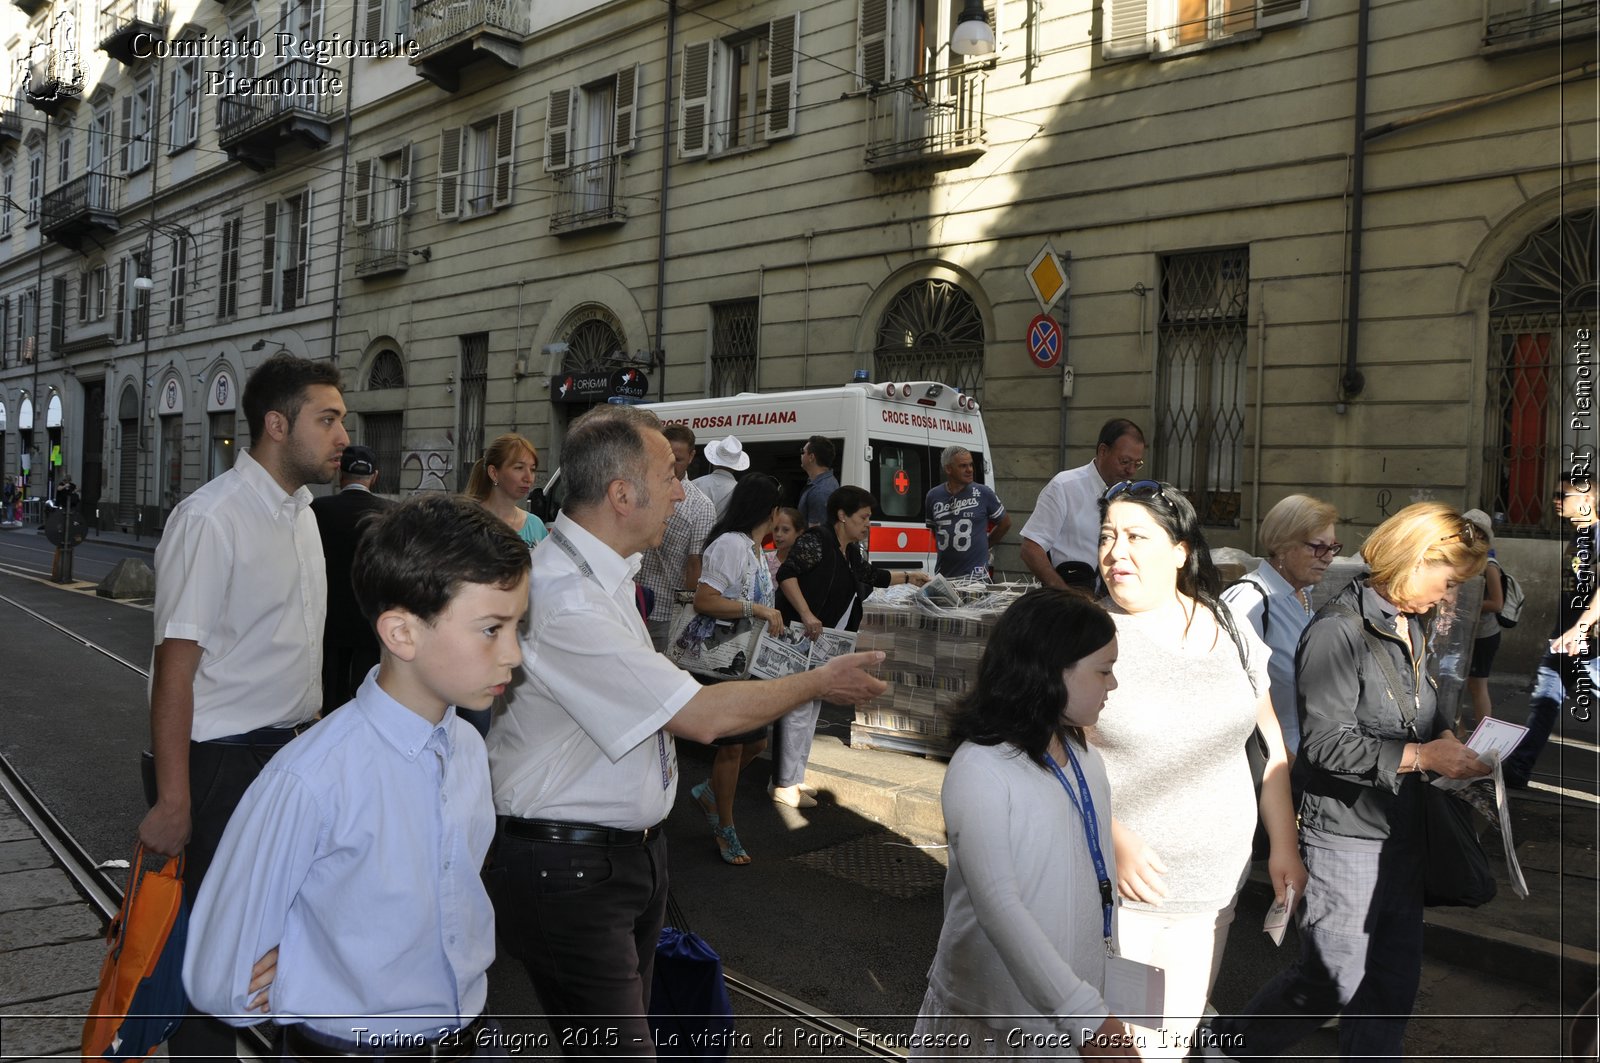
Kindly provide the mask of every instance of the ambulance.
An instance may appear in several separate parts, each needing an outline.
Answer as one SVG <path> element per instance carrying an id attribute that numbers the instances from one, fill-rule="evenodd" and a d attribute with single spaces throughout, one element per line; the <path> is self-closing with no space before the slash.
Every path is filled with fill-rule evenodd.
<path id="1" fill-rule="evenodd" d="M 800 465 L 801 448 L 812 435 L 824 435 L 834 443 L 837 456 L 834 472 L 841 485 L 865 486 L 877 499 L 869 541 L 871 563 L 891 568 L 934 570 L 936 543 L 923 506 L 928 490 L 945 479 L 939 458 L 945 447 L 956 444 L 972 453 L 979 482 L 989 483 L 987 438 L 977 402 L 947 384 L 925 381 L 876 383 L 857 381 L 844 386 L 647 404 L 665 424 L 685 424 L 696 434 L 697 456 L 688 473 L 691 479 L 710 471 L 700 450 L 713 439 L 736 435 L 751 460 L 750 470 L 769 473 L 780 481 L 785 505 L 794 505 L 808 480 Z M 554 480 L 546 497 L 561 493 Z"/>

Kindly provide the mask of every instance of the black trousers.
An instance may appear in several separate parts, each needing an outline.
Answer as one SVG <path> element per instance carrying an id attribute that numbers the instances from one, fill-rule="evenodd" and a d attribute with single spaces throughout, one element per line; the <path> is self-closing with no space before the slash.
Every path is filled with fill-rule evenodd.
<path id="1" fill-rule="evenodd" d="M 558 1045 L 566 1055 L 655 1055 L 646 1016 L 657 943 L 664 923 L 668 889 L 667 848 L 664 834 L 655 833 L 644 843 L 625 846 L 601 846 L 531 841 L 499 833 L 492 867 L 484 874 L 503 947 L 523 963 L 558 1038 Z"/>

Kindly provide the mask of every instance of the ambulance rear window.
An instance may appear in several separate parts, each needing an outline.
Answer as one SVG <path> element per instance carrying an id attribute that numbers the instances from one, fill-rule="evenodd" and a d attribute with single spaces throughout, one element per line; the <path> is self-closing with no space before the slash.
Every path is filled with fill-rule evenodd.
<path id="1" fill-rule="evenodd" d="M 879 501 L 874 520 L 921 523 L 926 521 L 925 502 L 928 489 L 946 480 L 940 461 L 943 448 L 872 438 L 871 484 L 869 488 Z M 984 454 L 973 450 L 977 482 L 987 482 Z"/>

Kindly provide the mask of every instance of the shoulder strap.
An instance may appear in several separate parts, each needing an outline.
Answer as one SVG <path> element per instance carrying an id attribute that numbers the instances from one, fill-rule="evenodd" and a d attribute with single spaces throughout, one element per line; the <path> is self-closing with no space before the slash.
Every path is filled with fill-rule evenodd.
<path id="1" fill-rule="evenodd" d="M 1353 618 L 1359 626 L 1370 653 L 1377 663 L 1394 698 L 1404 724 L 1409 732 L 1416 738 L 1416 713 L 1414 701 L 1409 706 L 1403 695 L 1404 689 L 1382 640 L 1368 628 L 1364 616 L 1342 601 L 1332 601 L 1324 608 L 1329 612 Z"/>
<path id="2" fill-rule="evenodd" d="M 1267 588 L 1257 579 L 1252 578 L 1255 572 L 1244 574 L 1235 584 L 1247 584 L 1256 589 L 1262 600 L 1262 637 L 1264 641 L 1270 628 L 1270 603 Z"/>

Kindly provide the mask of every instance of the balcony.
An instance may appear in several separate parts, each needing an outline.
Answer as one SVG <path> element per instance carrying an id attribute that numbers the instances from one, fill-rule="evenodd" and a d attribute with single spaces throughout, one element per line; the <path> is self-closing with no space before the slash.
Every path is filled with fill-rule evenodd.
<path id="1" fill-rule="evenodd" d="M 520 67 L 522 40 L 531 30 L 528 0 L 414 0 L 410 27 L 419 53 L 411 61 L 421 76 L 447 91 L 457 91 L 461 69 L 486 58 L 510 71 Z"/>
<path id="2" fill-rule="evenodd" d="M 218 143 L 230 158 L 260 172 L 274 167 L 278 148 L 297 143 L 309 148 L 321 148 L 331 140 L 333 95 L 328 79 L 338 71 L 301 59 L 286 62 L 264 76 L 242 82 L 252 91 L 231 93 L 218 100 Z"/>
<path id="3" fill-rule="evenodd" d="M 150 41 L 163 40 L 169 17 L 164 0 L 112 0 L 100 8 L 97 24 L 99 48 L 113 58 L 127 65 L 147 61 L 152 57 L 153 49 L 147 46 Z M 136 55 L 135 42 L 142 37 L 147 38 L 146 45 L 139 47 Z"/>
<path id="4" fill-rule="evenodd" d="M 1484 0 L 1484 25 L 1481 54 L 1488 58 L 1521 52 L 1562 42 L 1593 38 L 1597 28 L 1597 10 L 1600 4 L 1595 0 Z"/>
<path id="5" fill-rule="evenodd" d="M 23 94 L 29 104 L 38 110 L 52 116 L 66 106 L 75 103 L 81 94 L 83 86 L 83 73 L 76 61 L 76 53 L 69 50 L 58 50 L 54 48 L 35 47 L 32 57 L 26 66 L 26 79 Z"/>
<path id="6" fill-rule="evenodd" d="M 575 166 L 554 175 L 556 182 L 549 232 L 557 234 L 618 225 L 626 220 L 627 211 L 618 194 L 618 184 L 620 177 L 620 158 L 609 156 L 599 160 Z"/>
<path id="7" fill-rule="evenodd" d="M 16 97 L 0 97 L 0 149 L 19 143 L 22 137 L 21 98 L 19 93 Z"/>
<path id="8" fill-rule="evenodd" d="M 408 269 L 410 256 L 406 245 L 404 217 L 397 217 L 375 222 L 356 231 L 354 242 L 355 275 L 359 277 L 372 277 L 403 272 Z"/>
<path id="9" fill-rule="evenodd" d="M 869 172 L 885 172 L 903 169 L 942 170 L 968 167 L 984 153 L 986 146 L 984 98 L 986 74 L 981 68 L 963 68 L 927 74 L 874 87 L 869 92 L 865 160 Z"/>
<path id="10" fill-rule="evenodd" d="M 90 172 L 46 193 L 41 204 L 41 232 L 47 237 L 73 250 L 81 250 L 85 238 L 101 245 L 101 238 L 116 234 L 120 229 L 117 215 L 121 207 L 124 178 L 101 172 Z"/>
<path id="11" fill-rule="evenodd" d="M 49 0 L 13 0 L 14 5 L 30 18 L 48 5 Z"/>

